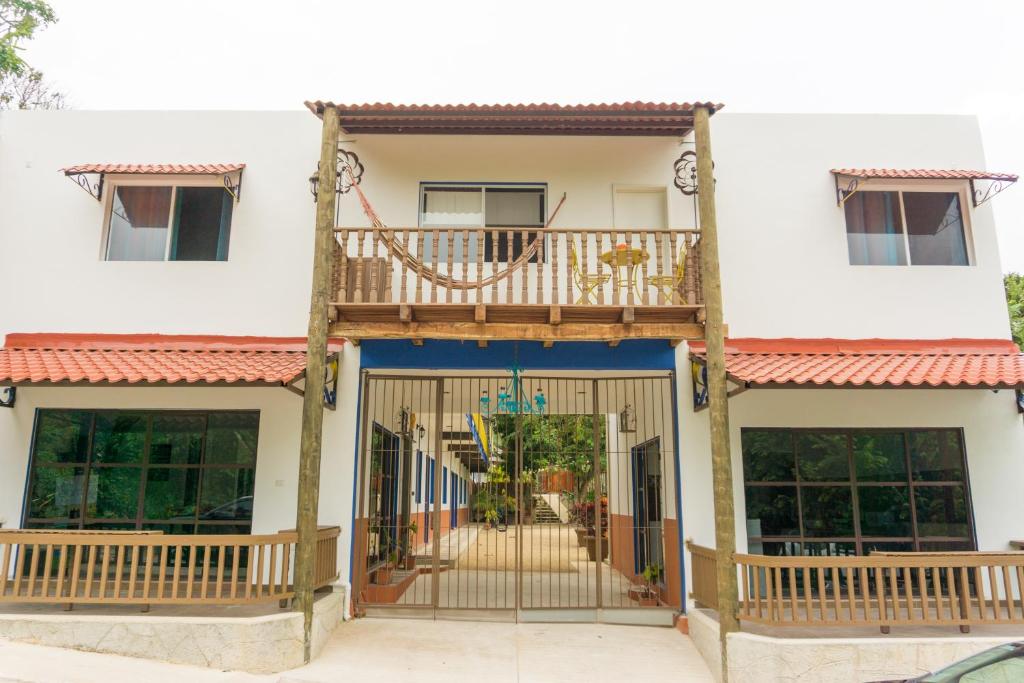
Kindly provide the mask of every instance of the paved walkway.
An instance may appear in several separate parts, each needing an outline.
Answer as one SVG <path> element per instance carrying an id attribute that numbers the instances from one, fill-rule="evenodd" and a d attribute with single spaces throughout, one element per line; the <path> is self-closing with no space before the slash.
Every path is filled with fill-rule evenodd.
<path id="1" fill-rule="evenodd" d="M 363 619 L 341 625 L 319 658 L 307 666 L 277 675 L 258 676 L 150 662 L 136 659 L 0 641 L 0 682 L 63 683 L 171 683 L 253 683 L 257 682 L 314 683 L 353 680 L 380 681 L 413 680 L 419 683 L 478 683 L 483 677 L 490 683 L 566 683 L 629 680 L 713 681 L 710 673 L 691 641 L 673 628 L 665 628 L 580 624 L 509 624 L 445 621 Z"/>

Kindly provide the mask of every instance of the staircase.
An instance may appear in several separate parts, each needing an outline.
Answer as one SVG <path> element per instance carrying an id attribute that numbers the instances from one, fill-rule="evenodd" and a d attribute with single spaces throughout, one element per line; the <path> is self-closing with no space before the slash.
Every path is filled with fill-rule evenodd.
<path id="1" fill-rule="evenodd" d="M 533 524 L 560 524 L 561 520 L 557 514 L 543 497 L 539 495 L 534 495 L 533 500 L 534 506 L 532 520 Z"/>

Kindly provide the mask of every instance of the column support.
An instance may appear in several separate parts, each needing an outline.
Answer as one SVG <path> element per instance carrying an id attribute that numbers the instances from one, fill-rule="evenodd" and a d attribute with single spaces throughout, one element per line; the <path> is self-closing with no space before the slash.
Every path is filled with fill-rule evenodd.
<path id="1" fill-rule="evenodd" d="M 302 416 L 297 493 L 297 541 L 295 557 L 295 589 L 296 607 L 303 612 L 304 662 L 310 662 L 313 624 L 313 591 L 318 515 L 318 501 L 322 438 L 324 381 L 327 349 L 329 287 L 336 202 L 336 176 L 339 126 L 338 111 L 333 107 L 324 107 L 317 200 L 315 239 Z"/>
<path id="2" fill-rule="evenodd" d="M 723 680 L 728 681 L 727 634 L 739 630 L 738 611 L 738 583 L 734 559 L 736 547 L 734 497 L 728 410 L 727 382 L 724 355 L 723 310 L 715 201 L 715 186 L 709 124 L 711 109 L 701 106 L 695 109 L 694 126 L 697 160 L 697 178 L 701 243 L 700 252 L 704 302 L 706 314 L 705 331 L 710 434 L 713 477 L 718 604 Z"/>

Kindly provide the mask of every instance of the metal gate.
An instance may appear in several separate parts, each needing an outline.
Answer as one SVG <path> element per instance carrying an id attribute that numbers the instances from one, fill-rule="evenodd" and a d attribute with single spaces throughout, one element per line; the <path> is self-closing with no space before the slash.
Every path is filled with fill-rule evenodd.
<path id="1" fill-rule="evenodd" d="M 364 374 L 353 582 L 358 608 L 380 614 L 562 621 L 615 621 L 633 623 L 670 623 L 681 602 L 682 582 L 675 507 L 676 471 L 673 379 L 671 373 L 629 377 L 523 376 L 515 369 L 503 376 L 425 376 Z"/>

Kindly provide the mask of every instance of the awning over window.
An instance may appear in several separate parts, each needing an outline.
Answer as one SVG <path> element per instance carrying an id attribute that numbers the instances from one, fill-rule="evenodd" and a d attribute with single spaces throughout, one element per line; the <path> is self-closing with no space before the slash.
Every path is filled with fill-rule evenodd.
<path id="1" fill-rule="evenodd" d="M 1017 181 L 1019 177 L 1015 174 L 963 169 L 893 169 L 889 168 L 847 169 L 831 169 L 836 184 L 837 204 L 842 205 L 845 201 L 845 197 L 855 193 L 861 180 L 885 179 L 894 180 L 969 180 L 973 204 L 978 207 Z M 982 181 L 983 187 L 976 187 L 976 181 Z"/>
<path id="2" fill-rule="evenodd" d="M 32 334 L 9 334 L 0 353 L 0 385 L 65 384 L 204 384 L 211 385 L 236 384 L 286 386 L 302 377 L 306 363 L 306 338 L 172 335 Z M 329 352 L 339 351 L 344 340 L 330 340 Z"/>
<path id="3" fill-rule="evenodd" d="M 245 163 L 177 164 L 137 164 L 115 163 L 91 163 L 71 166 L 60 169 L 66 176 L 71 178 L 97 200 L 101 200 L 104 177 L 109 174 L 146 175 L 181 175 L 222 176 L 225 188 L 237 201 L 240 194 L 241 175 L 245 167 Z"/>
<path id="4" fill-rule="evenodd" d="M 731 381 L 744 387 L 847 387 L 947 387 L 1003 389 L 1024 389 L 1024 356 L 1010 340 L 974 339 L 909 340 L 877 339 L 853 340 L 831 339 L 768 339 L 747 338 L 726 340 L 726 373 Z M 702 366 L 706 361 L 704 343 L 690 343 L 691 358 Z"/>

